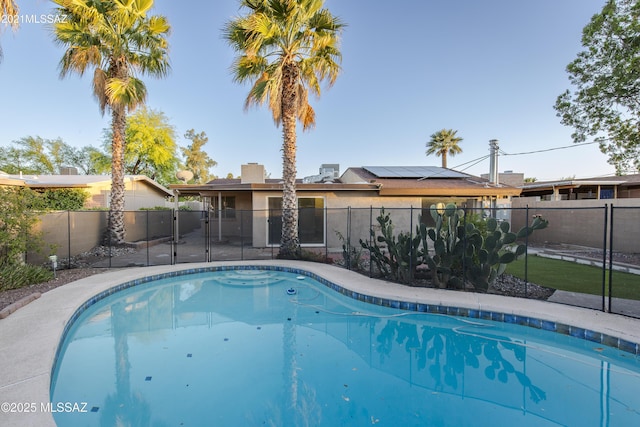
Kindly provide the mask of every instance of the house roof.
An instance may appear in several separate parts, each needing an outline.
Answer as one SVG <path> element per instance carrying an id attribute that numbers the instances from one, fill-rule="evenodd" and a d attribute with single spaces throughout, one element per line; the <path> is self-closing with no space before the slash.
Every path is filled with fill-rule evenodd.
<path id="1" fill-rule="evenodd" d="M 470 175 L 450 169 L 434 166 L 364 166 L 360 169 L 363 169 L 379 178 L 392 178 L 423 179 L 464 178 L 470 177 Z"/>
<path id="2" fill-rule="evenodd" d="M 297 180 L 296 190 L 300 192 L 311 191 L 319 192 L 326 191 L 370 191 L 382 196 L 459 196 L 466 197 L 489 196 L 520 196 L 521 189 L 506 185 L 493 185 L 486 179 L 450 169 L 433 166 L 365 166 L 356 168 L 348 168 L 336 182 L 307 183 Z M 240 179 L 215 179 L 206 184 L 198 185 L 181 184 L 177 185 L 169 185 L 171 189 L 177 190 L 181 195 L 192 195 L 211 196 L 221 191 L 282 191 L 282 179 L 266 179 L 264 183 L 242 183 Z"/>
<path id="3" fill-rule="evenodd" d="M 109 183 L 111 182 L 111 177 L 106 175 L 28 175 L 24 174 L 18 175 L 2 174 L 0 176 L 0 184 L 7 182 L 7 185 L 16 185 L 31 188 L 89 188 L 95 185 Z M 173 194 L 170 190 L 153 180 L 143 175 L 125 175 L 125 180 L 136 181 L 141 181 L 146 183 L 153 188 L 166 196 L 172 196 Z"/>
<path id="4" fill-rule="evenodd" d="M 379 186 L 379 195 L 384 196 L 416 195 L 421 196 L 488 196 L 492 195 L 515 196 L 520 195 L 521 189 L 505 185 L 493 185 L 486 179 L 449 169 L 432 166 L 427 168 L 423 167 L 375 167 L 365 166 L 357 168 L 348 168 L 342 176 L 341 180 L 357 178 L 360 182 L 365 182 Z M 428 176 L 421 175 L 424 172 L 428 172 Z"/>
<path id="5" fill-rule="evenodd" d="M 630 174 L 632 175 L 598 177 L 581 179 L 570 179 L 551 181 L 546 181 L 527 183 L 521 187 L 524 192 L 546 190 L 544 189 L 552 190 L 555 188 L 577 188 L 583 186 L 595 186 L 599 185 L 614 186 L 628 185 L 631 186 L 640 186 L 640 174 Z"/>

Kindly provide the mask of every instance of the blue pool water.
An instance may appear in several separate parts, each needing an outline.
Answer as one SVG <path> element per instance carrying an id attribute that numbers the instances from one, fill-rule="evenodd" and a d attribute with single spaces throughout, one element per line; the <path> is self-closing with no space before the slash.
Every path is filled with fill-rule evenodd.
<path id="1" fill-rule="evenodd" d="M 340 294 L 309 277 L 280 271 L 232 270 L 187 275 L 153 281 L 115 293 L 88 307 L 70 327 L 58 355 L 51 386 L 51 402 L 86 403 L 85 412 L 56 412 L 53 417 L 59 426 L 410 426 L 621 426 L 640 425 L 640 361 L 632 354 L 597 343 L 539 329 L 486 320 L 404 311 L 361 302 Z"/>

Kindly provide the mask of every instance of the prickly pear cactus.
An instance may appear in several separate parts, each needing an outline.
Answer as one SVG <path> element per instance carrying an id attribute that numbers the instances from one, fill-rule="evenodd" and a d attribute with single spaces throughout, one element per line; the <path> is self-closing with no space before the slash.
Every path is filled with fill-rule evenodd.
<path id="1" fill-rule="evenodd" d="M 384 208 L 382 208 L 380 214 L 376 219 L 380 228 L 380 235 L 376 236 L 375 230 L 370 230 L 372 244 L 370 244 L 360 239 L 360 243 L 363 248 L 370 251 L 370 257 L 382 275 L 387 276 L 392 280 L 403 282 L 410 282 L 414 277 L 415 271 L 420 262 L 418 261 L 421 254 L 420 247 L 421 237 L 419 233 L 419 227 L 417 227 L 417 233 L 413 236 L 409 233 L 402 232 L 395 236 L 393 232 L 393 224 L 389 214 L 385 214 Z"/>
<path id="2" fill-rule="evenodd" d="M 467 253 L 465 259 L 467 266 L 465 273 L 466 278 L 477 290 L 485 292 L 505 270 L 508 264 L 514 261 L 526 252 L 526 245 L 516 243 L 517 239 L 529 235 L 535 230 L 544 228 L 548 225 L 548 221 L 541 218 L 536 218 L 531 226 L 526 226 L 516 233 L 510 232 L 510 224 L 505 221 L 499 222 L 494 218 L 488 218 L 487 223 L 487 231 L 484 235 L 477 230 L 473 224 L 467 224 L 468 243 L 472 248 L 470 257 Z"/>
<path id="3" fill-rule="evenodd" d="M 471 286 L 478 291 L 485 292 L 505 270 L 507 265 L 526 252 L 526 246 L 516 242 L 536 231 L 547 227 L 549 221 L 537 216 L 530 226 L 525 226 L 516 233 L 510 231 L 510 223 L 492 218 L 487 219 L 485 231 L 481 231 L 471 222 L 465 222 L 465 212 L 452 203 L 448 204 L 439 203 L 430 207 L 430 212 L 436 227 L 428 228 L 422 222 L 417 227 L 414 235 L 404 232 L 394 235 L 392 220 L 382 209 L 377 219 L 380 229 L 378 235 L 371 229 L 371 243 L 360 241 L 362 247 L 370 251 L 370 257 L 382 275 L 397 281 L 408 282 L 413 279 L 417 267 L 422 264 L 427 266 L 430 272 L 433 285 L 440 288 L 466 288 Z M 428 241 L 432 242 L 430 250 Z"/>

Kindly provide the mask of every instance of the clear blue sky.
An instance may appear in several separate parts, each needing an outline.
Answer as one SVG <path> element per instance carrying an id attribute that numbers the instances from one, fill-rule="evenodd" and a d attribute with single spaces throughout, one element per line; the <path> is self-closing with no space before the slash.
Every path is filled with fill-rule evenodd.
<path id="1" fill-rule="evenodd" d="M 570 86 L 565 69 L 580 49 L 581 30 L 606 0 L 397 0 L 393 2 L 369 0 L 326 0 L 326 6 L 348 25 L 342 36 L 343 70 L 336 84 L 311 102 L 316 110 L 317 127 L 309 132 L 298 132 L 298 177 L 316 174 L 321 163 L 339 163 L 342 171 L 351 166 L 440 165 L 440 157 L 425 157 L 425 145 L 431 134 L 443 128 L 458 129 L 463 153 L 449 159 L 449 166 L 476 175 L 489 172 L 489 159 L 467 168 L 473 161 L 489 154 L 489 139 L 499 139 L 502 151 L 511 154 L 572 145 L 570 129 L 561 125 L 553 107 L 557 96 Z M 190 127 L 209 136 L 206 152 L 219 164 L 213 171 L 216 175 L 239 174 L 241 163 L 262 162 L 272 177 L 281 177 L 281 130 L 275 127 L 267 108 L 242 110 L 248 87 L 235 84 L 228 69 L 235 54 L 220 37 L 224 23 L 239 13 L 237 0 L 195 1 L 156 0 L 154 13 L 166 15 L 172 27 L 170 58 L 173 70 L 165 80 L 146 79 L 149 95 L 147 105 L 166 114 L 180 137 L 178 143 L 185 147 L 189 141 L 182 137 Z M 26 23 L 15 33 L 5 29 L 0 38 L 5 57 L 0 65 L 0 146 L 29 135 L 52 139 L 59 137 L 73 146 L 101 145 L 103 129 L 109 126 L 109 116 L 102 117 L 91 91 L 90 76 L 59 79 L 58 63 L 63 50 L 53 42 L 50 29 L 43 23 Z M 511 170 L 542 180 L 573 176 L 581 178 L 613 174 L 614 169 L 594 144 L 536 154 L 500 156 L 499 171 Z M 42 0 L 17 0 L 23 15 L 51 13 L 53 3 Z"/>

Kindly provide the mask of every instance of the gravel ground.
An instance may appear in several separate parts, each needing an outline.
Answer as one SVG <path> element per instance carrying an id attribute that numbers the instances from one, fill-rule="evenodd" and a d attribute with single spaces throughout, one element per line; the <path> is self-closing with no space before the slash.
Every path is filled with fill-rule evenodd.
<path id="1" fill-rule="evenodd" d="M 17 301 L 34 293 L 44 293 L 52 289 L 83 278 L 108 271 L 107 269 L 89 268 L 77 268 L 79 269 L 61 270 L 57 271 L 56 278 L 49 281 L 17 289 L 9 290 L 0 292 L 0 310 Z"/>
<path id="2" fill-rule="evenodd" d="M 92 264 L 109 256 L 121 256 L 136 252 L 135 249 L 128 247 L 115 247 L 109 248 L 105 246 L 98 246 L 89 251 L 80 254 L 69 259 L 59 260 L 59 269 L 56 273 L 56 277 L 49 281 L 17 289 L 4 291 L 0 291 L 0 310 L 17 301 L 34 293 L 38 293 L 42 294 L 52 289 L 83 278 L 108 271 L 106 268 L 97 268 L 91 267 Z"/>

